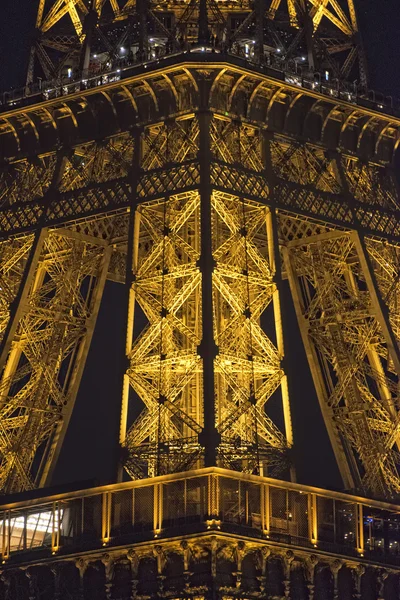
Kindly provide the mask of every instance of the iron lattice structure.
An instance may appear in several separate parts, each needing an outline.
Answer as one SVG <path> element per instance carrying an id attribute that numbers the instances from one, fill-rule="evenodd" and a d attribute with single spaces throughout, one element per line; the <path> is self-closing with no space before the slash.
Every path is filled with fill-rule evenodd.
<path id="1" fill-rule="evenodd" d="M 203 345 L 203 327 L 210 328 L 214 320 L 214 339 L 218 349 L 213 366 L 214 373 L 216 426 L 221 439 L 218 449 L 220 463 L 241 470 L 254 470 L 263 459 L 273 471 L 277 467 L 280 473 L 285 452 L 291 445 L 291 430 L 286 377 L 281 366 L 282 352 L 281 321 L 277 287 L 273 280 L 275 262 L 269 211 L 262 205 L 216 191 L 211 198 L 211 235 L 214 265 L 212 288 L 214 318 L 204 314 L 202 292 L 204 272 L 198 263 L 201 258 L 201 217 L 200 194 L 196 191 L 142 204 L 137 210 L 138 252 L 135 257 L 133 293 L 137 302 L 150 324 L 128 350 L 130 365 L 127 376 L 132 387 L 147 406 L 126 434 L 125 442 L 131 451 L 128 469 L 132 476 L 154 475 L 187 469 L 199 461 L 202 453 L 201 436 L 204 428 L 203 379 L 213 376 L 203 368 L 211 347 Z M 282 434 L 265 411 L 266 403 L 281 385 L 286 419 L 286 435 Z M 268 309 L 275 310 L 280 348 L 274 345 L 260 327 L 260 318 Z"/>
<path id="2" fill-rule="evenodd" d="M 129 48 L 137 61 L 190 49 L 195 43 L 211 44 L 219 50 L 251 55 L 253 63 L 263 64 L 275 56 L 280 64 L 296 66 L 299 61 L 302 66 L 312 70 L 328 70 L 340 81 L 355 79 L 365 87 L 367 83 L 367 69 L 353 0 L 268 0 L 246 1 L 192 0 L 183 2 L 168 2 L 144 0 L 40 0 L 37 17 L 35 38 L 32 44 L 28 72 L 28 83 L 32 83 L 37 76 L 50 80 L 65 78 L 68 70 L 80 70 L 87 76 L 89 72 L 99 72 L 103 66 L 108 67 L 126 57 L 124 50 Z"/>
<path id="3" fill-rule="evenodd" d="M 65 95 L 0 113 L 0 236 L 1 337 L 0 428 L 1 488 L 8 493 L 49 483 L 77 395 L 106 280 L 121 282 L 126 288 L 127 340 L 125 373 L 121 373 L 122 409 L 120 440 L 124 465 L 131 478 L 141 478 L 213 466 L 282 477 L 289 473 L 293 443 L 285 353 L 293 348 L 285 332 L 281 301 L 285 288 L 290 287 L 315 389 L 345 488 L 388 498 L 400 494 L 399 417 L 400 328 L 399 287 L 399 193 L 395 170 L 400 120 L 361 106 L 348 90 L 308 86 L 265 64 L 264 4 L 256 5 L 228 36 L 225 21 L 238 15 L 235 5 L 199 3 L 171 10 L 174 39 L 149 5 L 119 7 L 114 1 L 110 29 L 124 23 L 126 40 L 147 60 L 154 39 L 171 50 L 147 62 L 127 66 L 110 77 L 80 82 Z M 309 74 L 315 54 L 323 65 L 329 54 L 350 49 L 350 57 L 333 69 L 348 73 L 359 44 L 353 4 L 348 0 L 347 9 L 331 2 L 287 2 L 290 26 L 285 39 L 292 49 L 306 45 Z M 107 4 L 89 7 L 73 1 L 53 3 L 46 14 L 44 1 L 40 5 L 38 27 L 42 27 L 41 50 L 48 31 L 72 15 L 84 72 L 96 42 L 89 17 L 97 9 L 98 35 L 106 43 L 100 13 Z M 343 23 L 352 23 L 351 39 L 355 46 L 330 44 L 317 32 L 326 19 L 345 34 Z M 244 44 L 258 22 L 253 52 L 243 56 L 220 50 L 216 42 Z M 281 31 L 270 23 L 286 3 L 274 2 L 268 7 L 269 33 Z M 190 53 L 174 46 L 177 34 L 184 41 L 197 40 Z M 150 16 L 157 25 L 151 42 Z M 128 38 L 138 29 L 138 39 Z"/>

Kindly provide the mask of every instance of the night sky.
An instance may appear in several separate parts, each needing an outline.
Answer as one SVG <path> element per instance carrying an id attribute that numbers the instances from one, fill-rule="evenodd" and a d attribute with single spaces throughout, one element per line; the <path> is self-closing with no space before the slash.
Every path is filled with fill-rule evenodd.
<path id="1" fill-rule="evenodd" d="M 123 355 L 124 335 L 122 307 L 122 286 L 108 283 L 102 304 L 97 329 L 94 336 L 78 399 L 54 479 L 54 484 L 94 479 L 100 482 L 112 481 L 115 475 L 116 445 L 119 423 L 119 380 L 121 368 L 118 357 Z M 288 370 L 292 391 L 292 407 L 295 436 L 295 460 L 299 481 L 330 488 L 340 488 L 340 480 L 326 436 L 325 430 L 311 382 L 307 361 L 299 340 L 299 334 L 292 304 L 288 294 L 284 299 L 284 317 L 289 339 L 286 343 L 289 354 Z M 370 87 L 400 97 L 400 66 L 399 47 L 400 13 L 398 0 L 356 0 L 361 28 L 369 65 Z M 33 37 L 38 0 L 1 0 L 0 35 L 0 91 L 23 86 L 30 44 Z"/>

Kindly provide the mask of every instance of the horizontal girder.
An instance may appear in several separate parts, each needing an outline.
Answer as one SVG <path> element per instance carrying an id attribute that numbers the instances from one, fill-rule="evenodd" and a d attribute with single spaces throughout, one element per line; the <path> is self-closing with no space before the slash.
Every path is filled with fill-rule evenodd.
<path id="1" fill-rule="evenodd" d="M 244 61 L 230 59 L 216 60 L 214 55 L 192 53 L 187 61 L 187 55 L 165 59 L 162 69 L 158 64 L 149 64 L 147 69 L 133 68 L 115 81 L 83 90 L 77 82 L 76 92 L 65 96 L 60 92 L 60 97 L 0 114 L 0 156 L 8 160 L 52 152 L 56 145 L 75 146 L 78 142 L 106 138 L 118 132 L 128 131 L 133 123 L 149 124 L 196 110 L 204 100 L 206 90 L 208 109 L 245 121 L 255 122 L 277 133 L 311 141 L 332 150 L 337 149 L 353 155 L 387 164 L 392 162 L 397 146 L 400 119 L 368 108 L 350 94 L 342 96 L 334 88 L 329 96 L 296 85 L 277 71 L 271 70 L 268 75 L 254 69 L 250 70 Z M 53 97 L 57 90 L 43 91 L 43 97 Z"/>
<path id="2" fill-rule="evenodd" d="M 131 124 L 145 127 L 142 135 L 145 156 L 142 175 L 137 181 L 136 193 L 142 198 L 160 197 L 167 192 L 175 193 L 196 188 L 200 176 L 195 139 L 197 126 L 192 112 L 200 107 L 200 97 L 207 97 L 207 106 L 214 114 L 211 131 L 212 185 L 222 191 L 246 192 L 249 197 L 269 199 L 273 194 L 277 207 L 346 227 L 360 228 L 373 235 L 395 240 L 399 234 L 399 208 L 394 171 L 399 134 L 399 120 L 335 98 L 330 98 L 229 64 L 204 61 L 205 65 L 189 63 L 154 71 L 66 97 L 2 114 L 0 118 L 0 154 L 4 157 L 0 172 L 0 213 L 1 231 L 5 236 L 32 231 L 44 224 L 52 226 L 96 215 L 127 209 L 133 192 L 130 174 L 133 148 Z M 259 142 L 264 133 L 274 137 L 274 149 L 270 173 L 265 173 Z M 336 152 L 340 154 L 348 178 L 347 193 L 331 169 L 337 160 Z M 64 157 L 65 169 L 59 182 L 49 190 L 59 157 Z M 377 186 L 381 191 L 376 199 L 373 194 Z M 293 172 L 288 176 L 288 163 Z"/>

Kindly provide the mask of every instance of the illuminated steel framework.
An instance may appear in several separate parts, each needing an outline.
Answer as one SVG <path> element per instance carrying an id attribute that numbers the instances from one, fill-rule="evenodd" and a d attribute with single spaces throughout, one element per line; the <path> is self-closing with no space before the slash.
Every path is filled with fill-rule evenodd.
<path id="1" fill-rule="evenodd" d="M 388 498 L 400 493 L 398 377 L 399 369 L 399 200 L 394 168 L 399 128 L 398 120 L 335 98 L 326 97 L 267 76 L 206 54 L 193 53 L 193 62 L 176 64 L 174 57 L 149 66 L 149 72 L 72 95 L 0 114 L 0 132 L 4 166 L 1 173 L 1 422 L 0 437 L 2 489 L 9 492 L 45 485 L 51 476 L 74 403 L 106 279 L 127 283 L 127 365 L 123 386 L 121 441 L 126 470 L 134 479 L 216 465 L 241 471 L 282 477 L 290 471 L 290 452 L 293 442 L 284 354 L 292 349 L 283 332 L 280 296 L 288 280 L 321 409 L 345 487 Z M 273 420 L 269 405 L 281 400 L 281 419 Z"/>
<path id="2" fill-rule="evenodd" d="M 235 3 L 211 2 L 155 6 L 142 0 L 135 5 L 97 2 L 89 9 L 84 1 L 66 0 L 47 4 L 40 1 L 37 43 L 31 57 L 30 78 L 36 52 L 45 75 L 61 79 L 60 95 L 0 114 L 0 488 L 7 493 L 49 484 L 73 408 L 107 278 L 126 285 L 126 367 L 121 376 L 121 462 L 133 480 L 213 466 L 272 477 L 294 476 L 291 461 L 293 442 L 286 356 L 293 346 L 285 333 L 281 302 L 285 287 L 290 288 L 316 392 L 345 489 L 387 498 L 400 495 L 400 416 L 399 393 L 400 353 L 400 215 L 398 181 L 395 174 L 400 120 L 357 104 L 356 96 L 338 85 L 351 71 L 358 55 L 362 82 L 366 78 L 353 3 L 333 0 L 259 3 L 239 9 Z M 95 48 L 110 63 L 121 60 L 117 50 L 124 44 L 136 58 L 111 77 L 84 80 L 72 90 L 63 86 L 63 68 L 72 64 L 85 76 L 91 73 Z M 284 75 L 284 61 L 303 59 L 310 88 L 300 78 Z M 326 69 L 326 86 L 316 93 L 313 69 Z M 74 29 L 64 38 L 58 37 L 66 18 Z M 45 48 L 55 51 L 53 65 Z"/>
<path id="3" fill-rule="evenodd" d="M 323 72 L 327 69 L 333 78 L 341 81 L 357 79 L 364 87 L 367 83 L 366 64 L 353 0 L 257 0 L 253 2 L 246 0 L 193 0 L 187 1 L 137 0 L 40 0 L 37 14 L 35 39 L 32 44 L 28 72 L 28 85 L 39 75 L 47 80 L 71 78 L 73 72 L 96 73 L 114 64 L 128 60 L 139 62 L 184 50 L 188 51 L 195 45 L 211 46 L 218 52 L 246 55 L 254 64 L 268 64 L 275 59 L 281 65 L 304 68 Z"/>

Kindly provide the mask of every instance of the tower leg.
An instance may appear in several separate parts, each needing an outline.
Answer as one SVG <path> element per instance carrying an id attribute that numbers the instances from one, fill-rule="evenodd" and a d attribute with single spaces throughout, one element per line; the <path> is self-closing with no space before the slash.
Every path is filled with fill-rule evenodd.
<path id="1" fill-rule="evenodd" d="M 287 240 L 285 252 L 287 271 L 302 335 L 321 408 L 345 487 L 355 487 L 381 496 L 398 494 L 400 490 L 397 457 L 399 440 L 398 425 L 398 411 L 396 407 L 397 385 L 398 346 L 390 320 L 390 310 L 386 307 L 373 270 L 365 241 L 354 232 L 321 230 L 316 224 L 315 236 L 309 230 L 304 238 Z M 282 222 L 292 217 L 282 217 Z"/>
<path id="2" fill-rule="evenodd" d="M 0 422 L 1 487 L 6 493 L 48 483 L 58 454 L 73 407 L 93 331 L 108 270 L 110 250 L 106 241 L 72 230 L 42 230 L 38 236 L 33 256 L 25 273 L 19 297 L 7 334 L 5 349 L 9 348 L 0 382 L 1 397 Z"/>

